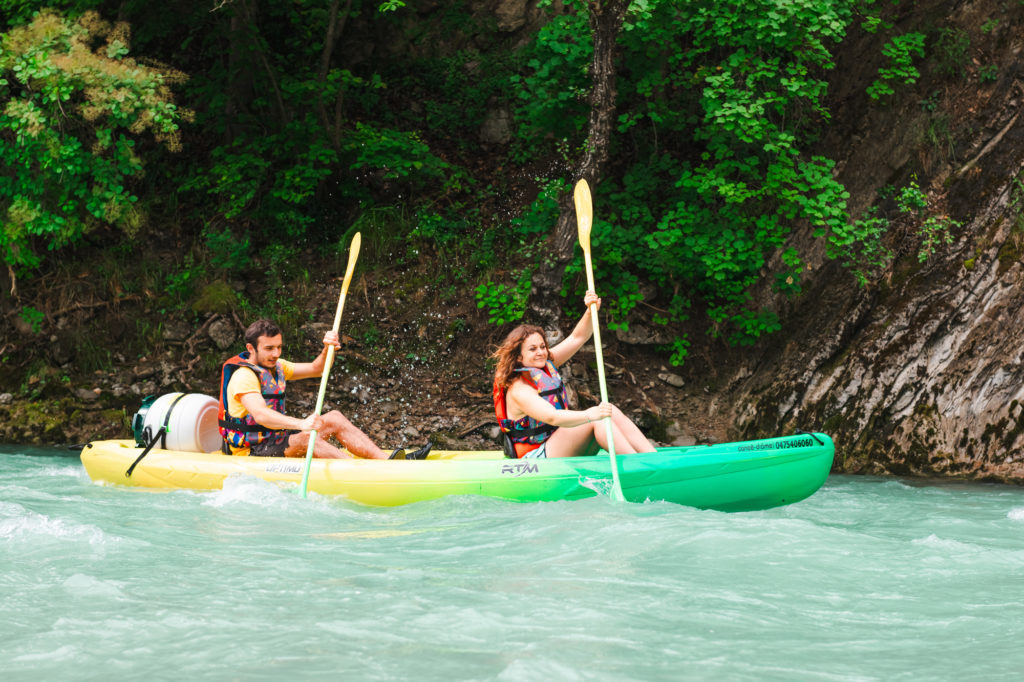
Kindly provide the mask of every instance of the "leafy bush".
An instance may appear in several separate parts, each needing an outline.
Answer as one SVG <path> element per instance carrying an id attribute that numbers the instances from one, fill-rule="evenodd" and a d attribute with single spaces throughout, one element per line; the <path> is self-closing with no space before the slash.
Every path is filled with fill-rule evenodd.
<path id="1" fill-rule="evenodd" d="M 106 23 L 90 11 L 74 22 L 48 9 L 36 14 L 30 24 L 14 28 L 0 38 L 0 214 L 3 224 L 0 239 L 3 261 L 24 271 L 41 263 L 40 246 L 50 251 L 65 246 L 99 225 L 113 225 L 133 236 L 146 219 L 131 188 L 132 180 L 142 174 L 143 164 L 135 150 L 136 138 L 148 133 L 170 150 L 179 149 L 179 123 L 190 114 L 176 107 L 169 86 L 179 77 L 171 72 L 143 65 L 128 57 L 128 35 L 126 26 Z"/>
<path id="2" fill-rule="evenodd" d="M 640 300 L 638 281 L 654 282 L 667 306 L 666 323 L 684 322 L 695 308 L 706 311 L 710 334 L 745 344 L 780 328 L 776 316 L 753 305 L 751 292 L 769 270 L 779 294 L 799 293 L 804 266 L 800 253 L 785 246 L 794 227 L 809 223 L 830 254 L 856 268 L 867 254 L 880 257 L 881 222 L 851 220 L 846 205 L 849 194 L 833 177 L 834 161 L 803 151 L 830 115 L 824 106 L 824 71 L 833 67 L 832 49 L 844 36 L 858 3 L 828 0 L 782 3 L 771 0 L 732 0 L 723 2 L 636 3 L 618 39 L 621 49 L 617 132 L 612 153 L 622 167 L 621 180 L 611 176 L 594 188 L 598 213 L 592 231 L 595 271 L 619 325 Z M 583 118 L 580 93 L 591 50 L 583 3 L 573 3 L 579 13 L 552 22 L 533 46 L 532 71 L 519 82 L 520 113 L 532 138 L 543 140 L 569 136 L 569 147 L 578 147 Z M 537 203 L 520 224 L 542 224 Z M 689 348 L 682 338 L 673 348 L 674 360 L 681 360 Z M 579 262 L 567 268 L 569 281 L 579 281 Z M 914 42 L 896 41 L 905 50 Z"/>
<path id="3" fill-rule="evenodd" d="M 204 231 L 203 236 L 207 250 L 207 256 L 211 266 L 214 270 L 227 275 L 231 275 L 247 271 L 251 265 L 249 236 L 237 237 L 227 228 L 217 230 L 208 225 Z"/>
<path id="4" fill-rule="evenodd" d="M 889 59 L 889 66 L 880 68 L 878 72 L 879 76 L 867 90 L 867 94 L 873 99 L 877 100 L 887 95 L 893 94 L 894 90 L 890 83 L 896 81 L 909 85 L 915 83 L 920 76 L 920 72 L 913 63 L 915 56 L 919 58 L 924 56 L 925 34 L 913 32 L 902 35 L 896 36 L 882 48 L 882 54 Z"/>
<path id="5" fill-rule="evenodd" d="M 486 308 L 489 316 L 488 321 L 493 324 L 504 324 L 521 320 L 525 313 L 533 272 L 533 268 L 527 268 L 521 272 L 514 286 L 491 282 L 479 285 L 476 289 L 477 308 Z"/>
<path id="6" fill-rule="evenodd" d="M 526 73 L 512 78 L 518 104 L 515 114 L 520 129 L 513 143 L 512 158 L 522 162 L 545 155 L 550 147 L 550 139 L 560 140 L 577 139 L 585 126 L 588 113 L 587 99 L 590 83 L 587 74 L 593 48 L 585 11 L 556 16 L 543 26 L 523 56 L 527 65 Z"/>

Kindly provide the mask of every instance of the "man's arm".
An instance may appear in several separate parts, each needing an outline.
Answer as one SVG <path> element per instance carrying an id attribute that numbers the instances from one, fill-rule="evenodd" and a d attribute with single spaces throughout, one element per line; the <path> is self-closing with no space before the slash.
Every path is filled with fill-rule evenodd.
<path id="1" fill-rule="evenodd" d="M 270 430 L 285 430 L 289 429 L 303 431 L 309 431 L 317 427 L 317 422 L 319 418 L 312 416 L 302 419 L 293 418 L 276 411 L 267 406 L 265 401 L 260 393 L 244 393 L 238 399 L 259 425 Z"/>
<path id="2" fill-rule="evenodd" d="M 326 362 L 328 347 L 333 345 L 336 350 L 340 349 L 340 344 L 337 332 L 332 330 L 325 333 L 324 340 L 324 345 L 320 354 L 312 362 L 304 363 L 293 363 L 293 367 L 291 379 L 296 380 L 322 376 Z"/>

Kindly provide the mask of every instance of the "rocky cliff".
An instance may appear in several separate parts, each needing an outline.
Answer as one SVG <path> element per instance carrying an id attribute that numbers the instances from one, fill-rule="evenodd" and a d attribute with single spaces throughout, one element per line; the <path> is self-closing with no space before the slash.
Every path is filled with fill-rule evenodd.
<path id="1" fill-rule="evenodd" d="M 1024 381 L 1022 324 L 1024 320 L 1021 255 L 1024 244 L 1024 119 L 1020 115 L 1024 85 L 1020 7 L 1007 9 L 996 2 L 920 3 L 898 21 L 904 30 L 930 30 L 930 36 L 955 36 L 963 49 L 959 63 L 942 64 L 934 46 L 918 83 L 897 93 L 889 103 L 869 104 L 862 95 L 880 61 L 868 35 L 853 40 L 839 63 L 833 97 L 837 124 L 823 143 L 839 161 L 840 178 L 851 191 L 853 205 L 861 210 L 877 200 L 876 189 L 917 178 L 928 192 L 927 215 L 948 215 L 961 223 L 953 243 L 942 247 L 925 263 L 918 262 L 915 224 L 895 223 L 888 242 L 898 258 L 868 287 L 859 287 L 833 264 L 819 270 L 808 293 L 786 312 L 786 338 L 757 357 L 745 357 L 726 387 L 735 429 L 746 436 L 801 426 L 820 428 L 836 436 L 838 471 L 956 476 L 1023 483 Z"/>

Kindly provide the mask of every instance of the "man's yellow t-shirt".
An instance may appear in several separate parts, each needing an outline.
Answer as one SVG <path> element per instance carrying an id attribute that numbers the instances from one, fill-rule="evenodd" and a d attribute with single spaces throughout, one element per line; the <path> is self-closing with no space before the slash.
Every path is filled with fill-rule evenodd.
<path id="1" fill-rule="evenodd" d="M 245 418 L 249 413 L 240 400 L 241 396 L 248 393 L 262 393 L 262 388 L 258 377 L 255 372 L 246 367 L 242 367 L 233 372 L 228 384 L 227 393 L 228 413 L 230 417 Z M 279 359 L 285 381 L 290 380 L 293 375 L 294 366 L 292 362 L 283 359 Z M 231 447 L 232 454 L 239 455 L 248 455 L 248 448 L 237 448 Z"/>

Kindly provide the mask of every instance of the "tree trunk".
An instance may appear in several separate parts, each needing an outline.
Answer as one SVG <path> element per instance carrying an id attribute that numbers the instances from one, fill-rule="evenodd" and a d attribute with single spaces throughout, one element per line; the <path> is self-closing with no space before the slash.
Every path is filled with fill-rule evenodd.
<path id="1" fill-rule="evenodd" d="M 593 39 L 593 55 L 590 69 L 592 84 L 589 100 L 590 107 L 587 138 L 583 155 L 577 164 L 573 176 L 575 181 L 583 177 L 593 187 L 600 179 L 607 163 L 614 121 L 617 80 L 615 68 L 615 59 L 617 52 L 616 38 L 622 26 L 629 4 L 628 0 L 596 0 L 589 3 L 589 23 Z M 533 315 L 545 324 L 556 324 L 561 316 L 561 300 L 558 294 L 566 266 L 572 255 L 577 235 L 575 210 L 571 190 L 559 199 L 560 215 L 551 238 L 553 259 L 543 262 L 534 277 L 530 300 L 530 308 Z"/>
<path id="2" fill-rule="evenodd" d="M 345 7 L 339 11 L 340 0 L 335 0 L 331 3 L 318 74 L 318 80 L 322 88 L 326 81 L 330 68 L 330 63 L 334 48 L 343 31 L 351 9 L 352 0 L 346 0 Z M 343 98 L 343 86 L 339 84 L 339 88 L 335 98 L 333 118 L 328 113 L 322 90 L 317 102 L 318 113 L 321 124 L 331 140 L 336 150 L 340 147 L 341 105 Z"/>
<path id="3" fill-rule="evenodd" d="M 249 54 L 257 57 L 264 70 L 271 90 L 273 94 L 273 101 L 278 120 L 283 128 L 290 120 L 290 113 L 284 103 L 278 81 L 278 76 L 268 58 L 266 41 L 261 37 L 255 10 L 246 1 L 242 0 L 239 4 L 247 27 L 248 36 L 250 43 L 246 46 Z"/>

